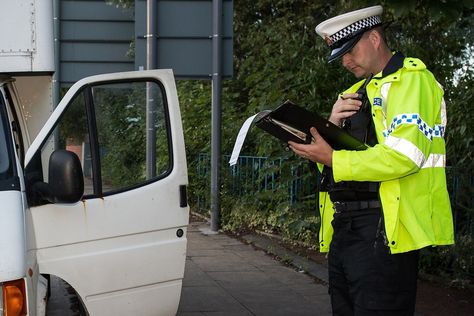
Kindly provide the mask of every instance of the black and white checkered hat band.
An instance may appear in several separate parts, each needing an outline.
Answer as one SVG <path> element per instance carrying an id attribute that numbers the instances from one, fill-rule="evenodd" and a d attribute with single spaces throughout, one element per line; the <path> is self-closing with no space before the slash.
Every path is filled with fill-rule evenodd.
<path id="1" fill-rule="evenodd" d="M 358 21 L 344 28 L 331 36 L 330 37 L 331 43 L 330 48 L 336 48 L 343 44 L 347 40 L 351 38 L 353 34 L 358 33 L 359 31 L 371 28 L 382 23 L 380 16 L 372 16 Z"/>

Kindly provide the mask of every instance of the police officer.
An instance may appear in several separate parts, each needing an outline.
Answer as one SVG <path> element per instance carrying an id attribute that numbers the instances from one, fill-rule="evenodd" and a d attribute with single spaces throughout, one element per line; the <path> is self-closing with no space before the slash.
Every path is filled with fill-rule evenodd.
<path id="1" fill-rule="evenodd" d="M 404 56 L 389 49 L 384 38 L 381 19 L 382 6 L 373 6 L 334 17 L 319 24 L 315 30 L 325 41 L 331 50 L 329 62 L 339 59 L 344 67 L 360 80 L 341 94 L 333 107 L 329 120 L 371 146 L 363 151 L 333 150 L 314 128 L 310 129 L 314 140 L 311 144 L 288 143 L 295 153 L 324 167 L 323 174 L 327 190 L 320 193 L 321 226 L 319 236 L 321 252 L 329 252 L 329 290 L 334 315 L 414 315 L 419 251 L 423 247 L 450 244 L 454 242 L 452 216 L 445 178 L 445 140 L 446 114 L 442 88 L 421 60 Z"/>

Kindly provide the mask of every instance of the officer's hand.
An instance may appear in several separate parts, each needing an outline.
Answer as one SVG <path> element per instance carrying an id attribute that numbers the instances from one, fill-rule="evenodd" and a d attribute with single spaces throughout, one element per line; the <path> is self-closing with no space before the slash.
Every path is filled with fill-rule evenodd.
<path id="1" fill-rule="evenodd" d="M 333 106 L 331 114 L 328 120 L 338 126 L 342 125 L 343 120 L 351 116 L 357 112 L 362 104 L 361 100 L 357 100 L 359 95 L 355 93 L 344 94 L 341 98 L 339 98 Z"/>
<path id="2" fill-rule="evenodd" d="M 289 141 L 288 144 L 289 146 L 295 153 L 303 158 L 308 159 L 314 162 L 318 162 L 330 167 L 332 166 L 332 156 L 333 150 L 331 146 L 323 139 L 317 131 L 313 126 L 310 130 L 312 135 L 313 140 L 311 144 L 300 144 L 295 142 Z"/>

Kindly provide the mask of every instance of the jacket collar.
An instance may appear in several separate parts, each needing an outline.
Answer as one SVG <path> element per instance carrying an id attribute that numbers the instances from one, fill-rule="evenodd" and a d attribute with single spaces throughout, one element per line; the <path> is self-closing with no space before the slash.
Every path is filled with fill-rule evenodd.
<path id="1" fill-rule="evenodd" d="M 401 53 L 399 52 L 395 52 L 383 70 L 381 75 L 381 79 L 395 72 L 401 68 L 403 67 L 404 60 L 405 56 Z"/>

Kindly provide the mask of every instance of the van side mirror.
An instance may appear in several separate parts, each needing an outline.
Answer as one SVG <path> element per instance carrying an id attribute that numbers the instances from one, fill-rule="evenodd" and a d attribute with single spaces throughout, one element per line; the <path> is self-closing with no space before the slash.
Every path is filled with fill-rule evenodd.
<path id="1" fill-rule="evenodd" d="M 55 150 L 51 155 L 49 161 L 49 170 L 48 183 L 42 182 L 38 182 L 33 185 L 32 189 L 37 196 L 52 203 L 74 203 L 79 201 L 83 195 L 84 191 L 84 184 L 83 173 L 80 161 L 76 154 L 70 151 L 61 149 L 59 150 Z"/>

